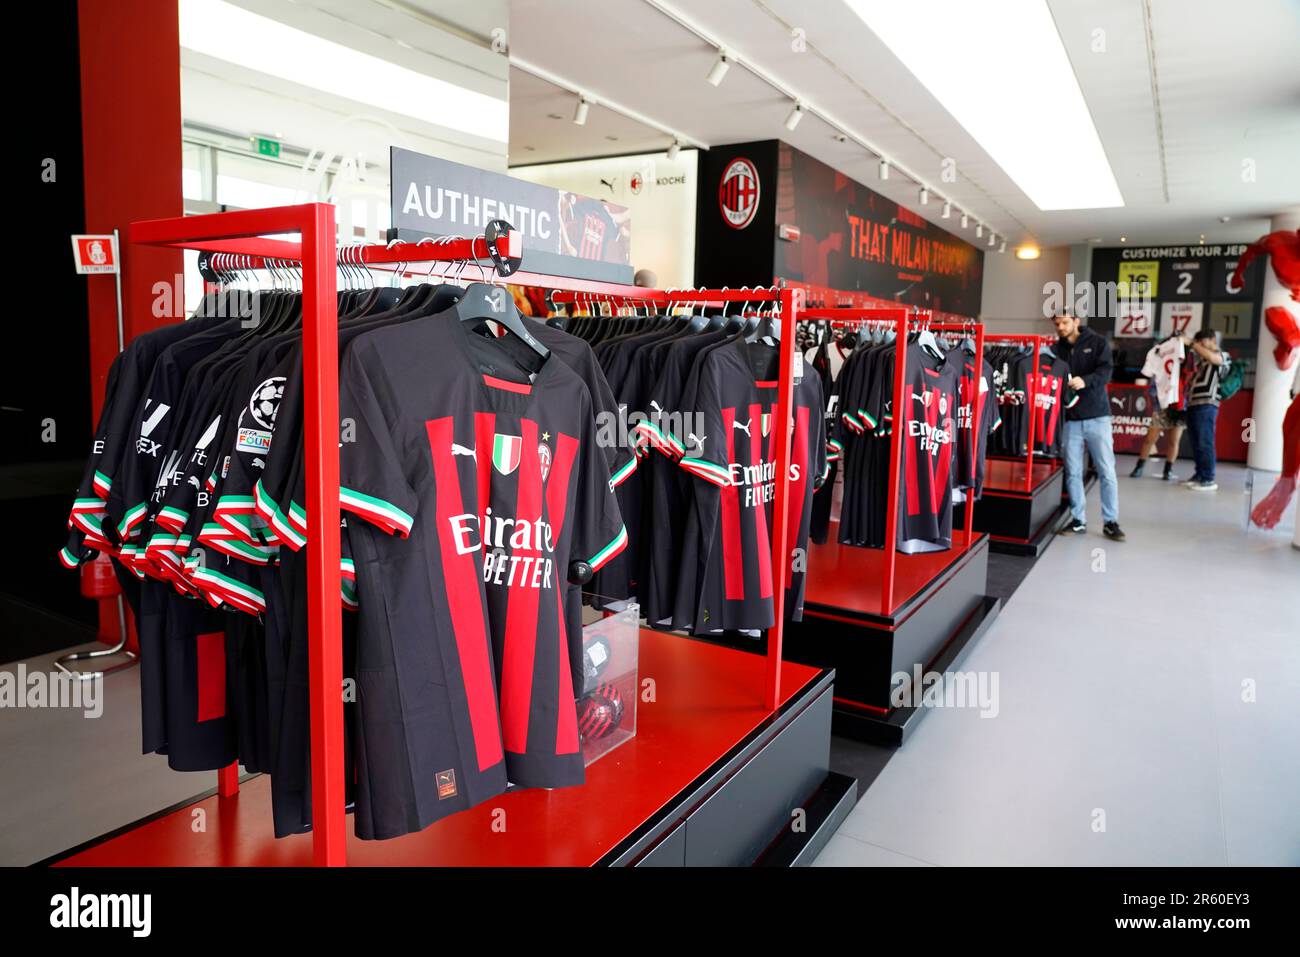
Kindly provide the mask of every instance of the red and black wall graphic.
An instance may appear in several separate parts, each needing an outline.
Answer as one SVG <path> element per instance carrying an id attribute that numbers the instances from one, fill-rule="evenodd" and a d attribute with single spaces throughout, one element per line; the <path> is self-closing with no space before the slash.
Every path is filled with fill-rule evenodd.
<path id="1" fill-rule="evenodd" d="M 835 291 L 865 295 L 875 301 L 894 302 L 974 317 L 980 311 L 983 273 L 983 251 L 827 165 L 778 140 L 717 147 L 701 153 L 700 194 L 697 201 L 696 283 L 709 286 L 770 285 L 779 279 L 825 293 Z"/>

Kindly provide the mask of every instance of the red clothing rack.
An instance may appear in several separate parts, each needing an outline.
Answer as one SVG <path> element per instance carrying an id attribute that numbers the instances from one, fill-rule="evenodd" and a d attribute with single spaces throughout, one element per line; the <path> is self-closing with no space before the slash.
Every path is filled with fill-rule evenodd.
<path id="1" fill-rule="evenodd" d="M 1028 405 L 1029 409 L 1025 477 L 1025 492 L 1030 493 L 1033 488 L 1034 445 L 1036 437 L 1036 418 L 1034 414 L 1037 397 L 1038 363 L 1042 347 L 1052 341 L 1052 337 L 1036 335 L 1007 335 L 995 334 L 985 337 L 985 341 L 1028 344 L 1033 345 L 1033 374 L 1029 379 Z M 982 347 L 980 353 L 982 358 Z"/>
<path id="2" fill-rule="evenodd" d="M 950 322 L 931 323 L 927 311 L 915 311 L 908 307 L 886 307 L 882 308 L 836 308 L 803 310 L 800 317 L 806 319 L 823 319 L 850 325 L 874 323 L 892 327 L 896 335 L 893 392 L 893 408 L 898 419 L 890 434 L 890 462 L 885 525 L 889 537 L 885 549 L 885 569 L 881 595 L 881 616 L 889 616 L 894 610 L 894 589 L 897 555 L 896 544 L 902 439 L 910 412 L 904 396 L 906 379 L 906 350 L 908 334 L 913 328 L 926 328 L 932 331 L 957 332 L 974 332 L 976 343 L 976 359 L 982 362 L 984 331 L 983 324 Z M 967 546 L 972 541 L 974 504 L 973 499 L 968 498 L 964 512 L 964 538 Z M 972 399 L 971 453 L 973 462 L 978 447 L 974 413 L 979 391 Z M 976 383 L 980 371 L 977 364 Z"/>
<path id="3" fill-rule="evenodd" d="M 306 476 L 309 681 L 313 862 L 320 867 L 346 865 L 340 575 L 338 417 L 338 369 L 335 207 L 327 203 L 306 204 L 131 223 L 126 236 L 131 244 L 202 250 L 255 257 L 260 266 L 268 258 L 301 263 L 303 304 L 304 446 Z M 751 301 L 777 304 L 790 332 L 781 341 L 777 420 L 790 422 L 794 366 L 794 327 L 803 299 L 802 291 L 789 289 L 661 291 L 632 286 L 521 272 L 508 277 L 511 283 L 657 305 L 679 302 Z M 397 263 L 486 259 L 486 240 L 480 238 L 359 247 L 362 263 Z M 783 582 L 789 579 L 787 511 L 790 438 L 788 427 L 777 431 L 774 518 L 772 532 L 773 566 L 785 569 Z M 763 697 L 765 708 L 774 712 L 779 704 L 785 588 L 774 589 L 775 626 L 769 630 Z M 227 798 L 239 791 L 236 765 L 218 771 L 219 793 Z M 503 256 L 521 256 L 518 232 L 510 231 L 497 247 Z M 264 237 L 297 233 L 299 241 Z"/>

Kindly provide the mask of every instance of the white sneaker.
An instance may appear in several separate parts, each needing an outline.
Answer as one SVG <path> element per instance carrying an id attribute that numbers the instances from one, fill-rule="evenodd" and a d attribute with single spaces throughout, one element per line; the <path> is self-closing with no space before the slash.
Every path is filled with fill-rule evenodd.
<path id="1" fill-rule="evenodd" d="M 1201 491 L 1214 491 L 1218 489 L 1218 485 L 1217 482 L 1211 481 L 1198 481 L 1187 486 L 1192 490 Z"/>

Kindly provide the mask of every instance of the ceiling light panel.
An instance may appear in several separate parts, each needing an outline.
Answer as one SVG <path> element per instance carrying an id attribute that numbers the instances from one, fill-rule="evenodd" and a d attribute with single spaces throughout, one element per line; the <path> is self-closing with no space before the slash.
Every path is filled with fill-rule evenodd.
<path id="1" fill-rule="evenodd" d="M 1000 0 L 994 16 L 985 4 L 960 0 L 844 0 L 865 23 L 1042 211 L 1120 207 L 1124 201 L 1046 0 Z"/>
<path id="2" fill-rule="evenodd" d="M 183 48 L 334 96 L 504 144 L 509 138 L 509 101 L 474 91 L 387 61 L 218 0 L 181 0 L 179 8 L 180 44 Z"/>

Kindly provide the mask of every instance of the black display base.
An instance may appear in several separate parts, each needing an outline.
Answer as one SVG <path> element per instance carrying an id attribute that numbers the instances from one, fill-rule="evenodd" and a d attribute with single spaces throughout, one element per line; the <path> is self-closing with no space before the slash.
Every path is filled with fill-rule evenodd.
<path id="1" fill-rule="evenodd" d="M 835 734 L 889 747 L 900 747 L 929 709 L 922 707 L 895 708 L 883 714 L 857 708 L 836 706 L 832 727 Z M 927 670 L 942 673 L 956 670 L 969 651 L 994 621 L 1001 609 L 1002 599 L 986 596 L 977 612 L 967 620 L 938 657 Z"/>
<path id="2" fill-rule="evenodd" d="M 1004 553 L 1038 555 L 1051 537 L 1051 530 L 1059 518 L 1060 505 L 1064 487 L 1064 470 L 1059 468 L 1052 471 L 1030 490 L 986 487 L 975 507 L 974 528 L 990 535 L 994 550 Z M 964 521 L 964 504 L 955 510 L 954 525 Z"/>
<path id="3" fill-rule="evenodd" d="M 803 621 L 787 623 L 783 645 L 787 658 L 803 663 L 835 669 L 835 710 L 889 716 L 894 674 L 912 674 L 916 666 L 928 669 L 963 630 L 987 616 L 988 538 L 983 535 L 932 581 L 888 616 L 851 609 L 807 603 Z"/>
<path id="4" fill-rule="evenodd" d="M 818 790 L 805 805 L 806 816 L 799 831 L 792 827 L 785 830 L 777 841 L 766 850 L 755 866 L 770 867 L 791 867 L 810 866 L 855 806 L 857 799 L 857 779 L 832 771 Z"/>
<path id="5" fill-rule="evenodd" d="M 856 780 L 829 771 L 834 671 L 824 670 L 759 728 L 714 764 L 675 800 L 610 851 L 597 864 L 608 866 L 749 866 L 760 862 L 766 865 L 785 859 L 787 867 L 807 863 L 818 853 L 843 820 L 856 797 Z"/>

